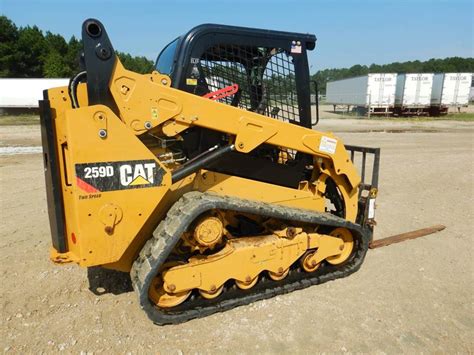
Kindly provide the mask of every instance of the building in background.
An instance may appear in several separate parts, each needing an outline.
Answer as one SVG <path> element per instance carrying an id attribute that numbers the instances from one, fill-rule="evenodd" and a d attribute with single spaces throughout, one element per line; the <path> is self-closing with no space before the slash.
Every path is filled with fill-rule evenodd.
<path id="1" fill-rule="evenodd" d="M 27 78 L 23 79 L 13 78 L 0 78 L 0 114 L 34 113 L 38 112 L 38 101 L 43 98 L 43 90 L 49 89 L 55 87 L 67 86 L 69 82 L 69 79 L 47 79 Z"/>

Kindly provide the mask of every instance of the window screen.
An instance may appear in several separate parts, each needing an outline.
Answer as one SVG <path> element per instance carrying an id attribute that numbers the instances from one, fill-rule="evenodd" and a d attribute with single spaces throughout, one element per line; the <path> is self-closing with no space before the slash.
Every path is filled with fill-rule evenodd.
<path id="1" fill-rule="evenodd" d="M 240 86 L 237 94 L 220 99 L 220 102 L 255 112 L 284 121 L 299 122 L 299 114 L 296 90 L 295 74 L 292 56 L 282 49 L 274 48 L 256 47 L 229 45 L 217 45 L 208 49 L 201 57 L 199 63 L 199 68 L 193 68 L 193 71 L 199 71 L 199 79 L 200 90 L 195 92 L 201 94 L 216 91 L 234 84 Z"/>

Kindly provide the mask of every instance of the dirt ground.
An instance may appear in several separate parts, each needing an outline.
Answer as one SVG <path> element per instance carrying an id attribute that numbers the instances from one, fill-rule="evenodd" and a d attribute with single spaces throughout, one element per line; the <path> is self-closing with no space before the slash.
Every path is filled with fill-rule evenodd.
<path id="1" fill-rule="evenodd" d="M 215 353 L 318 353 L 349 352 L 394 353 L 473 352 L 474 326 L 473 214 L 474 122 L 408 122 L 323 119 L 318 129 L 334 131 L 346 143 L 382 147 L 380 190 L 376 214 L 378 222 L 375 239 L 436 224 L 445 224 L 448 228 L 437 234 L 370 251 L 361 270 L 349 277 L 178 325 L 160 327 L 152 324 L 140 309 L 126 277 L 104 278 L 99 270 L 90 270 L 91 287 L 88 278 L 88 271 L 73 265 L 57 267 L 48 260 L 50 239 L 41 154 L 0 155 L 0 266 L 1 278 L 0 350 L 11 353 L 148 353 L 176 354 Z M 39 146 L 39 126 L 2 126 L 0 130 L 0 146 Z M 102 294 L 91 292 L 102 286 Z"/>

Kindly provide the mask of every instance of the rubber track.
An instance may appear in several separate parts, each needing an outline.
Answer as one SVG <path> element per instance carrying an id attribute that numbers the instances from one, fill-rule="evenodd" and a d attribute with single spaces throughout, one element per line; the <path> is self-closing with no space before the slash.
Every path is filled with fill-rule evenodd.
<path id="1" fill-rule="evenodd" d="M 142 249 L 132 267 L 131 278 L 133 286 L 138 295 L 141 307 L 153 322 L 160 325 L 180 323 L 194 318 L 207 316 L 214 313 L 231 309 L 235 307 L 325 282 L 350 275 L 359 269 L 366 254 L 372 235 L 370 230 L 330 214 L 287 207 L 273 204 L 269 204 L 199 192 L 191 192 L 182 196 L 170 209 L 166 217 L 160 223 Z M 248 290 L 241 290 L 234 286 L 224 290 L 223 294 L 212 300 L 206 300 L 193 296 L 181 305 L 167 310 L 156 308 L 148 296 L 148 290 L 161 265 L 165 262 L 179 240 L 190 224 L 201 214 L 212 209 L 228 210 L 249 213 L 291 221 L 315 224 L 333 227 L 344 227 L 350 229 L 355 238 L 355 251 L 347 262 L 339 266 L 326 265 L 313 273 L 293 271 L 283 281 L 274 281 L 269 278 L 262 277 L 257 285 Z"/>

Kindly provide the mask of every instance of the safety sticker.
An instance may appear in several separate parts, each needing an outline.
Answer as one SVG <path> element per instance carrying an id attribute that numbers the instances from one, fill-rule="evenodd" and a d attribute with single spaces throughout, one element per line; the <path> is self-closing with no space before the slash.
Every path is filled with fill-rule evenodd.
<path id="1" fill-rule="evenodd" d="M 375 199 L 369 199 L 368 217 L 370 219 L 374 219 L 375 215 Z"/>
<path id="2" fill-rule="evenodd" d="M 335 153 L 337 145 L 337 141 L 336 139 L 325 136 L 322 136 L 320 143 L 319 150 L 326 153 L 333 154 Z"/>
<path id="3" fill-rule="evenodd" d="M 299 54 L 303 52 L 302 51 L 301 42 L 299 41 L 292 41 L 291 46 L 291 53 L 295 53 Z"/>
<path id="4" fill-rule="evenodd" d="M 153 187 L 161 185 L 165 171 L 153 160 L 135 160 L 131 161 L 102 162 L 79 164 L 75 164 L 76 178 L 76 183 L 79 188 L 87 193 L 95 193 L 118 190 Z"/>
<path id="5" fill-rule="evenodd" d="M 197 85 L 197 79 L 191 78 L 187 78 L 186 81 L 186 85 L 195 86 Z"/>

